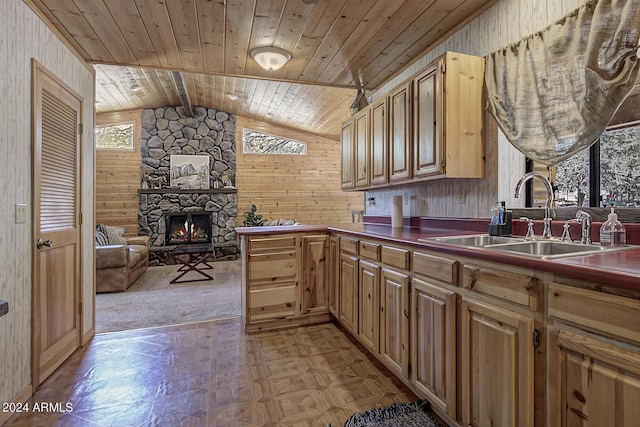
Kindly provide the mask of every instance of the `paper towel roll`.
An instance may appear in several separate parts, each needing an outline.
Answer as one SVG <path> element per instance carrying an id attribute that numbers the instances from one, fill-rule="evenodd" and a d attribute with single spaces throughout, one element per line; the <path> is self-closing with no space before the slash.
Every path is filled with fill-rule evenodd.
<path id="1" fill-rule="evenodd" d="M 401 228 L 403 225 L 403 199 L 401 195 L 397 196 L 393 196 L 392 203 L 391 222 L 393 228 Z"/>

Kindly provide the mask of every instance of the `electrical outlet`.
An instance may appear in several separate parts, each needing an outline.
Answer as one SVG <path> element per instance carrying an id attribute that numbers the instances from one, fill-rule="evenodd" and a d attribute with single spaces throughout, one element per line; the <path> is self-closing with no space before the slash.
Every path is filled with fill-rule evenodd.
<path id="1" fill-rule="evenodd" d="M 466 203 L 466 189 L 464 188 L 460 188 L 458 195 L 458 204 L 462 204 Z"/>
<path id="2" fill-rule="evenodd" d="M 27 205 L 25 204 L 19 204 L 19 203 L 15 205 L 15 222 L 18 223 L 26 223 L 27 219 Z"/>

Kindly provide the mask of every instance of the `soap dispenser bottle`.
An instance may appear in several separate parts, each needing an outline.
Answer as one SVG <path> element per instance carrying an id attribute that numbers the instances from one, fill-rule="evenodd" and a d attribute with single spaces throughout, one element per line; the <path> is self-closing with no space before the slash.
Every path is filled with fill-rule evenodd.
<path id="1" fill-rule="evenodd" d="M 603 246 L 617 246 L 626 244 L 626 231 L 622 223 L 618 219 L 613 207 L 612 206 L 611 212 L 608 216 L 608 219 L 602 225 L 600 231 L 600 244 Z"/>

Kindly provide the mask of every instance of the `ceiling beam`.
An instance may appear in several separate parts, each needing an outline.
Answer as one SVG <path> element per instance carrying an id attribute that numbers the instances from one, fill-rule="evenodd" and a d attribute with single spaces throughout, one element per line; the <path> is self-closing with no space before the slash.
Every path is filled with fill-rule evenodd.
<path id="1" fill-rule="evenodd" d="M 178 94 L 186 115 L 190 116 L 190 117 L 194 116 L 187 88 L 182 73 L 178 71 L 172 71 L 171 74 L 172 80 Z"/>
<path id="2" fill-rule="evenodd" d="M 289 79 L 278 77 L 273 78 L 269 77 L 243 74 L 220 72 L 207 72 L 195 71 L 184 68 L 177 69 L 175 68 L 159 66 L 146 66 L 142 67 L 138 64 L 117 63 L 106 61 L 91 60 L 87 62 L 93 65 L 116 66 L 122 66 L 140 68 L 147 70 L 158 70 L 171 72 L 178 71 L 184 73 L 197 75 L 229 77 L 251 80 L 272 81 L 297 84 L 342 89 L 361 89 L 367 91 L 374 91 L 379 88 L 369 86 L 358 86 L 354 84 L 347 85 L 294 79 Z"/>

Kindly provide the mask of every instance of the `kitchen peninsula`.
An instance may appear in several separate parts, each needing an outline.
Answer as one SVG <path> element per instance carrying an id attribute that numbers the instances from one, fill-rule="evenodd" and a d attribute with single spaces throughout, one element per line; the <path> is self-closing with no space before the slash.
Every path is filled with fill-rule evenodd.
<path id="1" fill-rule="evenodd" d="M 624 420 L 619 425 L 630 425 L 639 417 L 637 405 L 623 405 L 640 399 L 640 301 L 640 248 L 578 256 L 541 259 L 457 246 L 420 239 L 449 235 L 485 233 L 488 220 L 439 219 L 421 218 L 400 229 L 375 223 L 310 226 L 236 228 L 242 240 L 244 324 L 247 332 L 300 325 L 333 319 L 420 397 L 430 400 L 433 409 L 451 425 L 507 425 L 530 426 L 559 425 L 559 420 L 588 417 L 590 425 L 608 425 L 613 418 Z M 513 231 L 520 234 L 519 225 Z"/>

